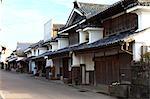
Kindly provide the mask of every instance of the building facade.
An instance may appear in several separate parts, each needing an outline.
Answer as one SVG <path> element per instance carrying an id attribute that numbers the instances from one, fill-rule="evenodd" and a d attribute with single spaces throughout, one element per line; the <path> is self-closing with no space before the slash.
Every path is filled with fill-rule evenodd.
<path id="1" fill-rule="evenodd" d="M 68 56 L 71 60 L 68 70 L 70 71 L 70 78 L 72 83 L 89 84 L 99 85 L 100 84 L 109 85 L 115 82 L 124 82 L 131 83 L 131 62 L 136 61 L 140 61 L 142 55 L 141 50 L 142 46 L 149 46 L 149 39 L 146 37 L 149 37 L 149 23 L 146 23 L 146 20 L 148 20 L 149 14 L 149 2 L 145 1 L 141 1 L 135 0 L 136 1 L 123 0 L 109 6 L 107 5 L 96 5 L 89 7 L 93 4 L 82 3 L 78 2 L 74 2 L 74 8 L 69 17 L 65 27 L 60 30 L 59 33 L 61 35 L 67 34 L 69 42 L 69 46 L 67 48 L 61 49 L 53 55 L 60 55 L 64 54 L 68 54 Z M 99 9 L 99 11 L 94 11 L 94 9 Z M 142 39 L 143 36 L 146 39 Z"/>

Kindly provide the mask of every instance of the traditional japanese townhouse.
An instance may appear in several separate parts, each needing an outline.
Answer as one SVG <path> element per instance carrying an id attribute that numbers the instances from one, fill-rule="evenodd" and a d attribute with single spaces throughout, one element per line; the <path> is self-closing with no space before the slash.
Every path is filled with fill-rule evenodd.
<path id="1" fill-rule="evenodd" d="M 31 72 L 33 72 L 33 74 L 39 74 L 39 76 L 46 76 L 47 80 L 49 77 L 50 71 L 53 72 L 54 75 L 51 76 L 51 78 L 57 79 L 56 75 L 54 74 L 58 74 L 57 72 L 59 69 L 60 68 L 59 65 L 54 66 L 54 65 L 59 62 L 56 61 L 56 63 L 52 61 L 52 59 L 47 57 L 46 55 L 51 53 L 52 51 L 56 51 L 58 47 L 58 41 L 54 38 L 56 38 L 58 29 L 64 25 L 60 24 L 53 24 L 52 20 L 47 21 L 44 25 L 44 39 L 36 43 L 31 45 L 26 51 L 26 53 L 28 57 L 30 69 Z"/>
<path id="2" fill-rule="evenodd" d="M 31 45 L 26 49 L 24 50 L 24 54 L 25 53 L 27 58 L 26 59 L 27 63 L 28 61 L 28 66 L 29 70 L 28 73 L 35 74 L 35 68 L 34 70 L 35 66 L 35 62 L 31 60 L 34 56 L 35 58 L 35 54 L 37 54 L 33 52 L 36 52 L 32 49 Z"/>
<path id="3" fill-rule="evenodd" d="M 16 64 L 17 56 L 12 52 L 9 57 L 6 58 L 6 64 L 7 62 L 6 70 L 10 70 L 9 71 L 12 69 L 16 69 L 17 67 L 17 62 Z"/>
<path id="4" fill-rule="evenodd" d="M 34 75 L 37 74 L 40 76 L 45 76 L 46 71 L 45 68 L 46 62 L 44 58 L 44 56 L 47 50 L 47 48 L 43 46 L 44 40 L 40 40 L 39 42 L 35 43 L 30 46 L 31 48 L 32 53 L 31 51 L 33 57 L 29 60 L 31 61 L 30 64 L 31 62 L 31 67 Z"/>
<path id="5" fill-rule="evenodd" d="M 93 58 L 95 69 L 95 78 L 96 84 L 110 84 L 114 82 L 126 82 L 130 83 L 131 79 L 131 62 L 134 61 L 140 61 L 142 55 L 141 50 L 143 47 L 141 46 L 149 46 L 150 42 L 150 41 L 147 37 L 149 36 L 149 30 L 150 24 L 146 23 L 145 19 L 146 20 L 150 20 L 148 18 L 150 14 L 149 6 L 149 2 L 144 0 L 136 0 L 132 1 L 128 0 L 122 0 L 112 5 L 103 11 L 99 13 L 94 16 L 89 16 L 89 20 L 100 20 L 102 24 L 103 31 L 101 32 L 103 35 L 102 39 L 87 45 L 88 46 L 80 49 L 95 51 L 94 52 L 94 54 Z M 87 28 L 83 28 L 84 31 Z M 143 36 L 146 39 L 142 39 Z"/>
<path id="6" fill-rule="evenodd" d="M 49 49 L 48 55 L 47 56 L 51 55 L 51 53 L 56 51 L 61 47 L 60 44 L 61 42 L 61 46 L 63 44 L 65 46 L 63 42 L 64 41 L 60 42 L 57 38 L 58 30 L 65 25 L 61 24 L 53 24 L 52 20 L 48 21 L 47 24 L 46 22 L 44 26 L 45 28 L 45 32 L 44 30 L 45 35 L 50 35 L 49 38 L 44 38 L 45 44 L 44 42 L 43 46 L 47 46 Z M 61 76 L 62 68 L 61 70 L 62 66 L 60 65 L 61 63 L 61 59 L 54 57 L 45 57 L 46 59 L 46 66 L 47 74 L 46 78 L 55 79 L 60 79 L 60 74 Z M 48 36 L 43 36 L 46 37 Z"/>
<path id="7" fill-rule="evenodd" d="M 28 72 L 29 68 L 28 67 L 28 63 L 26 61 L 26 56 L 24 52 L 24 50 L 30 46 L 32 44 L 30 43 L 17 43 L 16 53 L 15 53 L 17 56 L 17 61 L 16 59 L 18 71 L 21 72 Z"/>
<path id="8" fill-rule="evenodd" d="M 32 44 L 30 43 L 22 43 L 18 42 L 17 45 L 15 52 L 14 50 L 13 52 L 10 56 L 10 57 L 7 58 L 8 64 L 9 69 L 13 69 L 17 71 L 23 72 L 27 72 L 28 70 L 28 65 L 25 60 L 26 58 L 26 54 L 25 56 L 24 50 L 30 46 Z"/>
<path id="9" fill-rule="evenodd" d="M 102 84 L 107 85 L 111 84 L 114 82 L 125 82 L 130 83 L 131 79 L 131 74 L 130 65 L 132 61 L 140 61 L 142 53 L 141 52 L 142 46 L 149 46 L 150 42 L 149 35 L 149 30 L 150 24 L 145 21 L 149 20 L 150 10 L 149 2 L 145 0 L 123 0 L 109 6 L 100 6 L 101 9 L 92 14 L 87 14 L 86 17 L 87 20 L 81 20 L 67 27 L 67 25 L 59 32 L 60 34 L 67 33 L 69 34 L 69 45 L 68 49 L 62 50 L 59 52 L 69 52 L 72 58 L 72 63 L 70 71 L 71 71 L 71 77 L 73 82 L 78 81 L 79 83 L 86 84 L 94 83 L 96 85 Z M 83 5 L 77 6 L 81 3 L 75 2 L 74 4 L 75 8 L 82 8 Z M 74 38 L 76 40 L 73 40 L 73 36 Z M 76 20 L 79 18 L 75 18 Z"/>
<path id="10" fill-rule="evenodd" d="M 73 51 L 75 46 L 84 45 L 84 44 L 93 42 L 100 39 L 104 35 L 99 35 L 100 32 L 104 30 L 98 27 L 101 25 L 100 22 L 101 21 L 93 21 L 92 24 L 86 20 L 87 18 L 87 16 L 95 14 L 100 11 L 101 11 L 107 7 L 108 7 L 108 5 L 96 4 L 88 3 L 84 3 L 75 1 L 74 3 L 74 7 L 72 11 L 64 28 L 62 28 L 59 32 L 60 35 L 68 35 L 68 39 L 69 47 L 64 49 L 61 49 L 60 54 L 60 55 L 64 53 L 68 55 L 65 55 L 65 57 L 67 56 L 68 61 L 66 60 L 63 61 L 64 65 L 68 65 L 67 70 L 68 68 L 69 74 L 69 79 L 72 83 L 85 84 L 94 84 L 94 63 L 92 59 L 93 53 L 89 53 L 85 52 L 84 54 L 78 53 L 74 51 Z M 96 27 L 92 29 L 90 28 L 86 28 L 88 26 L 96 26 Z M 82 29 L 83 25 L 84 26 L 87 30 L 84 31 Z M 89 33 L 86 31 L 91 29 Z M 67 62 L 69 63 L 66 63 Z"/>

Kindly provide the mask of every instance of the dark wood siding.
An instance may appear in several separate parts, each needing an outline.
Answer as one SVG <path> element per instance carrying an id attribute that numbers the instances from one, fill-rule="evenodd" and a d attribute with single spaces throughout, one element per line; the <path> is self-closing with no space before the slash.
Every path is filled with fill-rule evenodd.
<path id="1" fill-rule="evenodd" d="M 116 82 L 121 80 L 122 78 L 120 77 L 120 73 L 125 74 L 125 77 L 123 79 L 128 81 L 129 79 L 130 81 L 130 76 L 131 78 L 130 73 L 131 75 L 130 70 L 128 70 L 129 67 L 132 59 L 131 55 L 125 54 L 118 54 L 120 55 L 105 56 L 107 57 L 102 56 L 104 57 L 99 57 L 95 58 L 95 67 L 96 83 L 99 84 L 111 84 L 112 82 Z"/>
<path id="2" fill-rule="evenodd" d="M 72 83 L 75 84 L 80 84 L 81 82 L 81 74 L 80 67 L 72 67 L 71 75 L 72 77 Z"/>
<path id="3" fill-rule="evenodd" d="M 117 59 L 118 61 L 118 56 L 116 56 L 118 55 L 114 56 L 100 57 L 95 59 L 95 64 L 96 76 L 96 80 L 98 84 L 112 84 L 110 83 L 115 82 L 119 80 L 119 67 L 118 63 Z"/>
<path id="4" fill-rule="evenodd" d="M 120 69 L 120 76 L 121 74 L 120 80 L 123 81 L 131 81 L 131 64 L 132 56 L 128 54 L 121 54 L 119 55 Z"/>
<path id="5" fill-rule="evenodd" d="M 83 19 L 82 16 L 75 12 L 74 14 L 75 14 L 73 19 L 72 22 L 73 20 L 72 24 L 74 24 L 82 20 Z"/>
<path id="6" fill-rule="evenodd" d="M 95 67 L 96 79 L 96 83 L 104 84 L 106 81 L 105 80 L 107 79 L 103 78 L 103 75 L 105 75 L 102 70 L 103 70 L 103 67 L 105 67 L 104 61 L 95 61 Z M 105 71 L 105 70 L 104 69 L 104 71 Z"/>
<path id="7" fill-rule="evenodd" d="M 72 45 L 80 43 L 79 42 L 79 33 L 75 32 L 71 32 L 70 34 L 69 32 L 69 45 Z"/>
<path id="8" fill-rule="evenodd" d="M 72 26 L 71 25 L 75 24 L 83 19 L 83 17 L 79 14 L 75 12 L 74 12 L 68 25 L 68 26 Z"/>
<path id="9" fill-rule="evenodd" d="M 69 69 L 68 58 L 63 58 L 63 76 L 64 78 L 68 78 L 69 76 Z"/>
<path id="10" fill-rule="evenodd" d="M 88 71 L 89 73 L 89 83 L 90 85 L 94 85 L 94 71 Z"/>
<path id="11" fill-rule="evenodd" d="M 125 14 L 115 18 L 111 19 L 109 19 L 103 22 L 104 30 L 104 36 L 108 36 L 114 34 L 127 31 L 132 30 L 136 30 L 138 26 L 138 18 L 136 14 L 132 13 L 127 13 L 129 14 Z"/>

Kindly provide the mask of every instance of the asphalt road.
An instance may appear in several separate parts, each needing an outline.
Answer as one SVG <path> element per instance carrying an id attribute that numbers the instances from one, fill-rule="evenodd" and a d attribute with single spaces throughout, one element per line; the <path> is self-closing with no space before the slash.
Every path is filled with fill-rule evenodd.
<path id="1" fill-rule="evenodd" d="M 76 89 L 68 86 L 66 85 L 55 83 L 38 80 L 33 78 L 28 75 L 24 74 L 19 74 L 10 72 L 2 71 L 0 69 L 0 96 L 1 96 L 5 99 L 116 99 L 112 97 L 111 97 L 101 94 L 89 92 L 78 92 L 80 91 Z"/>

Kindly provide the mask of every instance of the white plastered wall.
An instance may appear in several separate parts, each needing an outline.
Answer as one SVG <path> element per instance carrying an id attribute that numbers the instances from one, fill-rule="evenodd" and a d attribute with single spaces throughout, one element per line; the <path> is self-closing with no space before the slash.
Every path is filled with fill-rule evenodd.
<path id="1" fill-rule="evenodd" d="M 80 56 L 76 55 L 75 54 L 74 52 L 72 55 L 72 67 L 79 67 L 80 65 Z"/>
<path id="2" fill-rule="evenodd" d="M 57 59 L 52 59 L 53 63 L 53 66 L 55 66 L 55 77 L 57 77 L 57 74 L 60 74 L 60 67 L 62 67 L 62 59 L 60 58 L 55 58 Z"/>
<path id="3" fill-rule="evenodd" d="M 86 71 L 94 71 L 94 61 L 92 60 L 94 56 L 93 54 L 81 54 L 80 57 L 80 62 L 81 64 L 85 64 L 86 66 Z"/>
<path id="4" fill-rule="evenodd" d="M 43 48 L 38 48 L 39 50 L 39 55 L 40 55 L 46 52 L 48 50 L 46 48 L 42 47 Z"/>
<path id="5" fill-rule="evenodd" d="M 67 47 L 69 44 L 68 38 L 59 38 L 58 41 L 58 49 L 61 49 Z"/>
<path id="6" fill-rule="evenodd" d="M 34 49 L 31 49 L 31 52 L 32 56 L 36 56 L 35 52 L 34 54 Z"/>
<path id="7" fill-rule="evenodd" d="M 83 54 L 79 57 L 82 57 L 80 58 L 80 62 L 81 64 L 85 64 L 86 68 L 85 66 L 86 71 L 94 71 L 94 63 L 93 59 L 94 55 L 92 53 L 90 54 Z M 86 74 L 83 73 L 81 74 L 83 74 L 82 77 L 83 81 L 82 82 L 82 84 L 86 83 L 84 84 L 89 84 L 89 72 L 84 73 Z M 85 81 L 84 82 L 84 80 L 85 80 Z"/>
<path id="8" fill-rule="evenodd" d="M 86 38 L 87 32 L 85 32 L 81 29 L 77 30 L 78 33 L 79 31 L 79 42 L 80 44 L 86 42 L 87 41 Z"/>
<path id="9" fill-rule="evenodd" d="M 58 48 L 58 42 L 51 42 L 52 47 L 52 51 L 56 51 Z"/>
<path id="10" fill-rule="evenodd" d="M 32 61 L 31 64 L 32 70 L 34 75 L 35 73 L 36 75 L 36 71 L 37 72 L 35 68 L 36 66 L 35 65 L 35 61 Z"/>
<path id="11" fill-rule="evenodd" d="M 133 45 L 133 60 L 136 61 L 140 61 L 141 57 L 141 46 L 144 46 L 142 45 L 146 46 L 150 46 L 150 29 L 146 29 L 148 30 L 145 30 L 135 35 L 133 38 L 135 41 L 135 43 Z"/>
<path id="12" fill-rule="evenodd" d="M 136 41 L 135 42 L 133 45 L 133 60 L 136 61 L 140 61 L 141 57 L 141 47 L 142 45 L 146 45 L 149 46 L 150 44 L 150 38 L 149 40 L 150 34 L 150 30 L 146 28 L 149 28 L 150 26 L 150 6 L 136 6 L 127 10 L 127 13 L 136 13 L 138 16 L 138 27 L 137 32 L 139 31 L 143 31 L 139 33 L 135 36 L 132 38 Z M 144 30 L 145 29 L 147 30 Z"/>
<path id="13" fill-rule="evenodd" d="M 87 28 L 83 29 L 84 32 L 88 32 L 89 34 L 89 43 L 92 43 L 103 38 L 103 28 Z"/>
<path id="14" fill-rule="evenodd" d="M 93 54 L 87 54 L 75 55 L 74 52 L 72 58 L 73 56 L 73 66 L 80 66 L 80 64 L 85 64 L 86 66 L 86 71 L 93 71 L 94 69 L 94 61 L 92 60 L 93 58 Z"/>
<path id="15" fill-rule="evenodd" d="M 94 61 L 93 60 L 94 54 L 90 53 L 92 54 L 81 54 L 75 55 L 74 52 L 72 58 L 73 56 L 73 65 L 71 66 L 74 66 L 79 67 L 81 63 L 82 64 L 85 64 L 85 70 L 82 70 L 82 84 L 89 84 L 89 72 L 83 72 L 86 71 L 94 71 Z"/>

